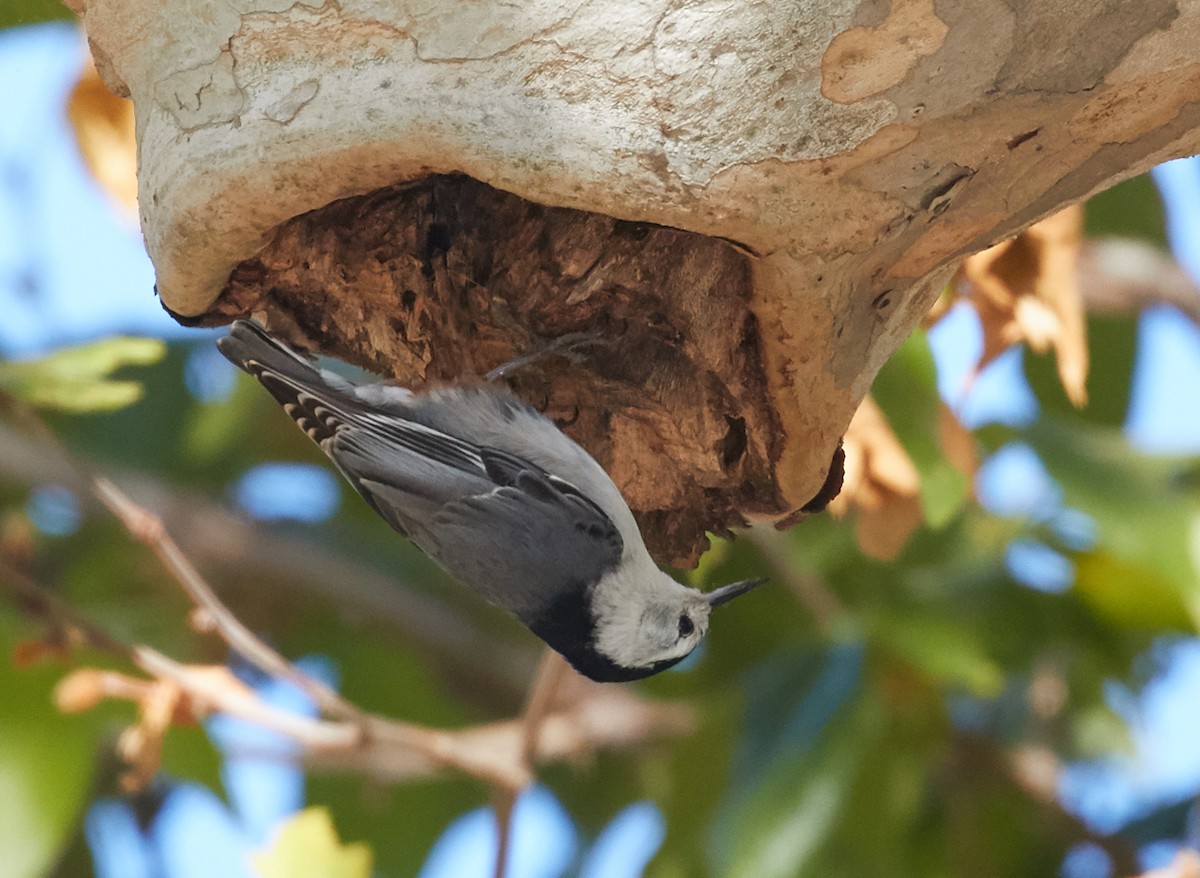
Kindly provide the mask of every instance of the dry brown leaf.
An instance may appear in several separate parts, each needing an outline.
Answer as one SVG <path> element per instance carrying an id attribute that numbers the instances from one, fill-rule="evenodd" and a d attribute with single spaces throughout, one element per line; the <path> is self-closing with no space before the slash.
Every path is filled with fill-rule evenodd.
<path id="1" fill-rule="evenodd" d="M 859 513 L 856 523 L 856 539 L 866 555 L 879 560 L 892 560 L 901 552 L 911 534 L 917 530 L 923 520 L 923 511 L 919 497 L 890 497 L 885 507 L 872 511 L 864 510 Z"/>
<path id="2" fill-rule="evenodd" d="M 135 724 L 125 728 L 118 738 L 117 751 L 127 766 L 120 779 L 123 790 L 128 794 L 143 790 L 155 776 L 161 764 L 163 746 L 166 734 L 178 707 L 182 694 L 178 686 L 171 681 L 156 681 L 151 684 L 142 700 L 138 704 L 139 719 Z"/>
<path id="3" fill-rule="evenodd" d="M 68 714 L 92 709 L 110 694 L 104 678 L 105 672 L 92 668 L 82 668 L 72 672 L 59 681 L 54 691 L 54 702 L 60 712 Z"/>
<path id="4" fill-rule="evenodd" d="M 1011 346 L 1024 340 L 1035 351 L 1055 350 L 1059 376 L 1068 397 L 1077 407 L 1085 404 L 1088 357 L 1085 321 L 1078 274 L 1078 265 L 1083 223 L 1082 208 L 1076 204 L 1028 228 L 1016 238 L 994 246 L 965 260 L 955 286 L 977 311 L 983 329 L 984 349 L 978 368 L 983 368 Z"/>
<path id="5" fill-rule="evenodd" d="M 891 428 L 884 413 L 869 395 L 855 414 L 844 438 L 845 474 L 841 493 L 827 507 L 837 518 L 855 513 L 856 539 L 864 553 L 879 560 L 891 560 L 898 555 L 911 535 L 925 519 L 920 493 L 920 474 Z M 938 415 L 939 444 L 951 464 L 970 478 L 975 474 L 978 461 L 974 435 L 964 428 L 947 407 L 941 405 Z"/>
<path id="6" fill-rule="evenodd" d="M 23 512 L 7 514 L 0 519 L 0 557 L 20 570 L 28 569 L 32 562 L 36 553 L 36 545 L 35 530 L 28 516 Z"/>
<path id="7" fill-rule="evenodd" d="M 70 656 L 70 652 L 62 637 L 53 637 L 49 636 L 43 639 L 31 639 L 18 641 L 12 648 L 11 659 L 13 666 L 19 670 L 25 670 L 43 661 L 67 661 Z"/>
<path id="8" fill-rule="evenodd" d="M 118 739 L 118 752 L 127 766 L 121 777 L 122 788 L 127 792 L 135 792 L 146 787 L 160 766 L 164 738 L 171 726 L 194 725 L 209 709 L 209 705 L 198 701 L 172 680 L 138 678 L 116 671 L 85 667 L 72 671 L 57 684 L 54 695 L 55 706 L 63 713 L 75 713 L 92 709 L 106 699 L 126 700 L 137 704 L 138 720 L 124 729 Z M 252 691 L 227 668 L 222 666 L 189 666 L 196 678 L 205 678 L 241 697 Z"/>
<path id="9" fill-rule="evenodd" d="M 69 97 L 66 113 L 85 163 L 94 178 L 132 220 L 137 219 L 137 162 L 133 103 L 110 92 L 100 78 L 89 55 L 78 80 Z"/>
<path id="10" fill-rule="evenodd" d="M 949 462 L 972 482 L 978 467 L 978 451 L 974 434 L 964 427 L 949 407 L 943 404 L 939 406 L 938 419 L 938 436 L 939 444 Z"/>
<path id="11" fill-rule="evenodd" d="M 849 425 L 844 439 L 845 461 L 845 476 L 841 493 L 829 505 L 828 509 L 838 518 L 855 512 L 856 520 L 856 538 L 863 553 L 880 560 L 888 560 L 897 556 L 923 519 L 919 493 L 920 483 L 918 471 L 891 429 L 884 414 L 871 398 L 866 397 Z"/>

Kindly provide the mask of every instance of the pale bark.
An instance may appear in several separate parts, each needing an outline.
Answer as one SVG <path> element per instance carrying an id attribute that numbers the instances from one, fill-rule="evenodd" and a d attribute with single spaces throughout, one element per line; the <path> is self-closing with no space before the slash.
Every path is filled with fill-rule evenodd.
<path id="1" fill-rule="evenodd" d="M 1200 143 L 1200 1 L 1148 0 L 712 2 L 327 2 L 323 6 L 244 0 L 90 0 L 82 13 L 103 77 L 135 100 L 140 148 L 140 211 L 165 306 L 200 323 L 257 310 L 335 353 L 409 381 L 477 374 L 562 333 L 587 330 L 609 340 L 578 365 L 534 367 L 516 378 L 517 388 L 559 418 L 612 470 L 664 558 L 692 558 L 705 530 L 736 524 L 743 515 L 780 519 L 810 500 L 826 478 L 836 444 L 879 367 L 925 312 L 958 261 L 1064 206 Z"/>

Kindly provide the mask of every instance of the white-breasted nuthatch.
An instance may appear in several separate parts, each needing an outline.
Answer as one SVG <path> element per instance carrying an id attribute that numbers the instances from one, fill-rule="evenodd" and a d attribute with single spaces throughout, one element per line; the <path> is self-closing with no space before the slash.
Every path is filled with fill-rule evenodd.
<path id="1" fill-rule="evenodd" d="M 625 500 L 602 466 L 543 415 L 504 390 L 481 387 L 446 387 L 419 394 L 387 383 L 356 385 L 312 365 L 253 322 L 237 321 L 217 346 L 229 360 L 258 379 L 387 524 L 410 539 L 458 581 L 515 616 L 584 675 L 601 682 L 634 680 L 657 673 L 687 657 L 707 632 L 710 611 L 766 580 L 745 580 L 704 593 L 678 583 L 655 566 Z"/>

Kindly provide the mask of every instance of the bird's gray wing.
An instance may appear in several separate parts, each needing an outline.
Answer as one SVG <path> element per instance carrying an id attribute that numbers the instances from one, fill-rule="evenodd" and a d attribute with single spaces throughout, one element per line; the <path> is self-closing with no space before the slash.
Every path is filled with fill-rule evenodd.
<path id="1" fill-rule="evenodd" d="M 570 591 L 587 588 L 619 563 L 624 545 L 619 531 L 604 511 L 571 483 L 547 473 L 524 458 L 494 447 L 483 446 L 398 417 L 359 409 L 353 401 L 318 391 L 301 392 L 286 408 L 322 446 L 350 482 L 384 520 L 412 540 L 459 581 L 492 602 L 506 607 L 527 622 Z"/>
<path id="2" fill-rule="evenodd" d="M 495 487 L 476 445 L 403 417 L 401 402 L 405 394 L 390 394 L 391 410 L 381 411 L 371 401 L 359 398 L 358 388 L 343 382 L 331 383 L 330 378 L 251 321 L 238 321 L 218 344 L 222 353 L 244 370 L 256 377 L 305 433 L 316 442 L 370 505 L 397 530 L 408 535 L 411 522 L 425 519 L 444 504 L 463 496 L 489 491 Z M 381 503 L 370 487 L 377 482 L 393 487 L 388 503 Z"/>
<path id="3" fill-rule="evenodd" d="M 520 455 L 405 417 L 407 408 L 396 398 L 384 412 L 353 388 L 334 385 L 308 363 L 254 324 L 239 320 L 221 344 L 221 352 L 258 379 L 310 437 L 322 448 L 354 487 L 391 526 L 407 536 L 463 584 L 513 611 L 529 625 L 546 607 L 586 589 L 620 562 L 625 543 L 609 515 L 581 490 Z M 442 408 L 485 403 L 482 390 L 469 395 L 450 395 Z M 493 402 L 502 411 L 518 411 L 520 404 L 505 397 Z"/>
<path id="4" fill-rule="evenodd" d="M 479 449 L 498 479 L 490 491 L 464 496 L 442 506 L 431 517 L 411 529 L 414 541 L 452 576 L 493 603 L 506 607 L 533 628 L 552 606 L 566 601 L 587 607 L 587 590 L 607 572 L 617 568 L 624 545 L 616 526 L 594 503 L 533 465 L 493 448 Z M 405 492 L 395 485 L 373 482 L 365 486 L 382 506 L 406 502 Z"/>
<path id="5" fill-rule="evenodd" d="M 439 509 L 458 499 L 490 491 L 496 488 L 472 447 L 463 448 L 453 437 L 443 437 L 430 433 L 426 428 L 408 429 L 409 425 L 383 424 L 351 420 L 338 425 L 325 449 L 342 473 L 374 510 L 397 531 L 412 538 L 424 549 L 423 527 Z"/>

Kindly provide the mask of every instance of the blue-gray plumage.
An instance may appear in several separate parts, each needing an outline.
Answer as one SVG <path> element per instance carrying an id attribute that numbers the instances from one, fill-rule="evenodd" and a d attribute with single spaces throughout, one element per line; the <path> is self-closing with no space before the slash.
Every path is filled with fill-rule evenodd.
<path id="1" fill-rule="evenodd" d="M 492 387 L 442 388 L 420 394 L 389 384 L 356 385 L 312 365 L 253 322 L 237 320 L 217 346 L 228 359 L 257 378 L 383 519 L 413 542 L 460 582 L 513 614 L 582 673 L 598 681 L 632 680 L 659 672 L 686 657 L 706 633 L 710 609 L 748 590 L 763 580 L 735 583 L 705 594 L 679 584 L 658 569 L 646 549 L 634 518 L 613 482 L 595 460 L 544 416 L 506 391 Z"/>

